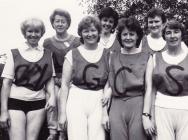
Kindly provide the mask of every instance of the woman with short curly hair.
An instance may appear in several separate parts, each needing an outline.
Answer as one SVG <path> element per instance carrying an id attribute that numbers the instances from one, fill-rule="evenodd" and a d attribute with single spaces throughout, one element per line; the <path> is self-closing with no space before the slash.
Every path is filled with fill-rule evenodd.
<path id="1" fill-rule="evenodd" d="M 66 120 L 68 124 L 68 140 L 105 140 L 104 129 L 102 125 L 102 103 L 101 101 L 104 94 L 104 89 L 106 85 L 108 77 L 108 51 L 98 44 L 100 38 L 101 28 L 101 24 L 98 18 L 91 16 L 85 16 L 80 22 L 78 26 L 78 32 L 82 44 L 79 47 L 69 51 L 65 57 L 65 61 L 63 67 L 62 82 L 60 96 L 60 104 L 61 102 L 60 111 L 60 118 L 59 122 L 62 129 L 65 129 L 66 125 Z"/>

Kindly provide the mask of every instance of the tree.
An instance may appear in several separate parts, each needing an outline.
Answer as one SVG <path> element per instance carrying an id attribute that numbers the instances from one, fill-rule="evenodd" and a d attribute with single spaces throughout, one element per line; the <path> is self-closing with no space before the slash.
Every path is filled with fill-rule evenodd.
<path id="1" fill-rule="evenodd" d="M 143 25 L 144 19 L 144 17 L 148 11 L 150 9 L 153 7 L 157 7 L 162 8 L 165 12 L 167 16 L 168 20 L 169 19 L 175 18 L 181 22 L 184 22 L 186 18 L 187 16 L 188 18 L 188 0 L 80 0 L 80 5 L 87 5 L 88 7 L 86 10 L 88 14 L 98 14 L 101 10 L 104 6 L 105 7 L 109 6 L 113 8 L 119 13 L 120 17 L 123 16 L 127 17 L 130 16 L 135 16 Z"/>

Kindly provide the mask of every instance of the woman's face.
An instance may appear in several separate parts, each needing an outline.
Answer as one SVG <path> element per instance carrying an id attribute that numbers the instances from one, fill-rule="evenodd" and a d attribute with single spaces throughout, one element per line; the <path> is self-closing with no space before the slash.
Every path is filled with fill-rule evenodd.
<path id="1" fill-rule="evenodd" d="M 38 45 L 38 43 L 40 39 L 42 36 L 42 32 L 40 27 L 30 26 L 25 30 L 25 37 L 28 43 L 33 47 L 37 47 Z"/>
<path id="2" fill-rule="evenodd" d="M 125 49 L 131 49 L 135 47 L 136 47 L 136 45 L 138 37 L 137 33 L 135 31 L 131 31 L 126 28 L 124 28 L 121 34 L 121 40 L 122 44 Z"/>
<path id="3" fill-rule="evenodd" d="M 102 32 L 105 33 L 111 33 L 112 30 L 114 25 L 114 19 L 111 17 L 103 17 L 101 20 L 102 28 Z"/>
<path id="4" fill-rule="evenodd" d="M 148 20 L 148 28 L 149 30 L 152 35 L 160 35 L 162 33 L 163 25 L 162 20 L 160 16 L 156 16 L 153 18 L 149 17 Z"/>
<path id="5" fill-rule="evenodd" d="M 95 26 L 93 25 L 95 24 L 91 24 L 91 26 L 82 30 L 81 34 L 85 45 L 86 44 L 92 45 L 98 43 L 99 36 L 99 32 Z"/>
<path id="6" fill-rule="evenodd" d="M 63 16 L 57 15 L 54 17 L 53 28 L 55 29 L 56 33 L 61 34 L 67 31 L 67 30 L 69 26 L 69 25 L 66 18 Z"/>
<path id="7" fill-rule="evenodd" d="M 182 40 L 182 33 L 180 29 L 170 29 L 167 27 L 165 31 L 165 38 L 167 45 L 172 47 L 176 47 L 180 45 Z"/>

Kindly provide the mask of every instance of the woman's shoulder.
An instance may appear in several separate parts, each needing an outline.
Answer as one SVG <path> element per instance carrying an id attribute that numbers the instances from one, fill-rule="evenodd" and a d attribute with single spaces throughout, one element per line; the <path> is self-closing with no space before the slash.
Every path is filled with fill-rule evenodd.
<path id="1" fill-rule="evenodd" d="M 53 40 L 53 37 L 48 37 L 50 38 L 46 38 L 43 43 L 43 47 L 46 48 L 50 48 L 48 47 L 52 46 L 54 38 Z"/>
<path id="2" fill-rule="evenodd" d="M 15 59 L 19 54 L 19 49 L 17 48 L 13 48 L 15 49 L 11 49 L 7 54 L 9 56 L 11 56 Z"/>
<path id="3" fill-rule="evenodd" d="M 72 42 L 73 45 L 77 45 L 77 48 L 81 43 L 80 42 L 80 38 L 74 35 L 70 34 L 69 37 L 70 35 L 69 39 L 71 43 Z"/>
<path id="4" fill-rule="evenodd" d="M 70 34 L 69 37 L 70 40 L 76 42 L 74 41 L 79 42 L 80 42 L 80 38 L 77 36 Z"/>
<path id="5" fill-rule="evenodd" d="M 72 34 L 69 34 L 70 39 L 77 40 L 79 40 L 79 37 Z"/>
<path id="6" fill-rule="evenodd" d="M 119 51 L 120 52 L 114 51 L 109 51 L 108 55 L 109 53 L 109 58 L 111 61 L 115 61 L 119 56 L 120 54 L 121 56 L 121 52 Z"/>
<path id="7" fill-rule="evenodd" d="M 52 51 L 50 49 L 46 48 L 44 48 L 44 53 L 51 54 L 52 54 Z"/>
<path id="8" fill-rule="evenodd" d="M 49 37 L 45 39 L 44 38 L 44 43 L 50 43 L 55 39 L 53 37 Z"/>
<path id="9" fill-rule="evenodd" d="M 145 35 L 143 36 L 141 41 L 142 45 L 145 45 L 148 40 L 148 35 Z"/>
<path id="10" fill-rule="evenodd" d="M 72 56 L 73 53 L 73 56 L 77 54 L 76 53 L 80 52 L 80 50 L 81 48 L 82 50 L 81 45 L 77 46 L 79 47 L 73 48 L 67 52 L 66 56 Z"/>

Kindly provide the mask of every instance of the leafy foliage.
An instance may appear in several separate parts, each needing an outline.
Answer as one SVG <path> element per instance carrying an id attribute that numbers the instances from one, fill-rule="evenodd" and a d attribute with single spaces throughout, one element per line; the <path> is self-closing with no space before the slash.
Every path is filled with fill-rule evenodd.
<path id="1" fill-rule="evenodd" d="M 170 19 L 174 18 L 180 21 L 181 22 L 185 22 L 186 18 L 187 16 L 188 18 L 188 0 L 80 0 L 80 5 L 87 5 L 86 12 L 89 14 L 96 14 L 100 13 L 101 9 L 109 6 L 114 8 L 118 12 L 120 16 L 124 16 L 126 17 L 131 16 L 135 16 L 143 25 L 144 21 L 144 18 L 148 10 L 152 8 L 153 7 L 158 7 L 163 9 L 166 14 L 168 19 Z"/>

